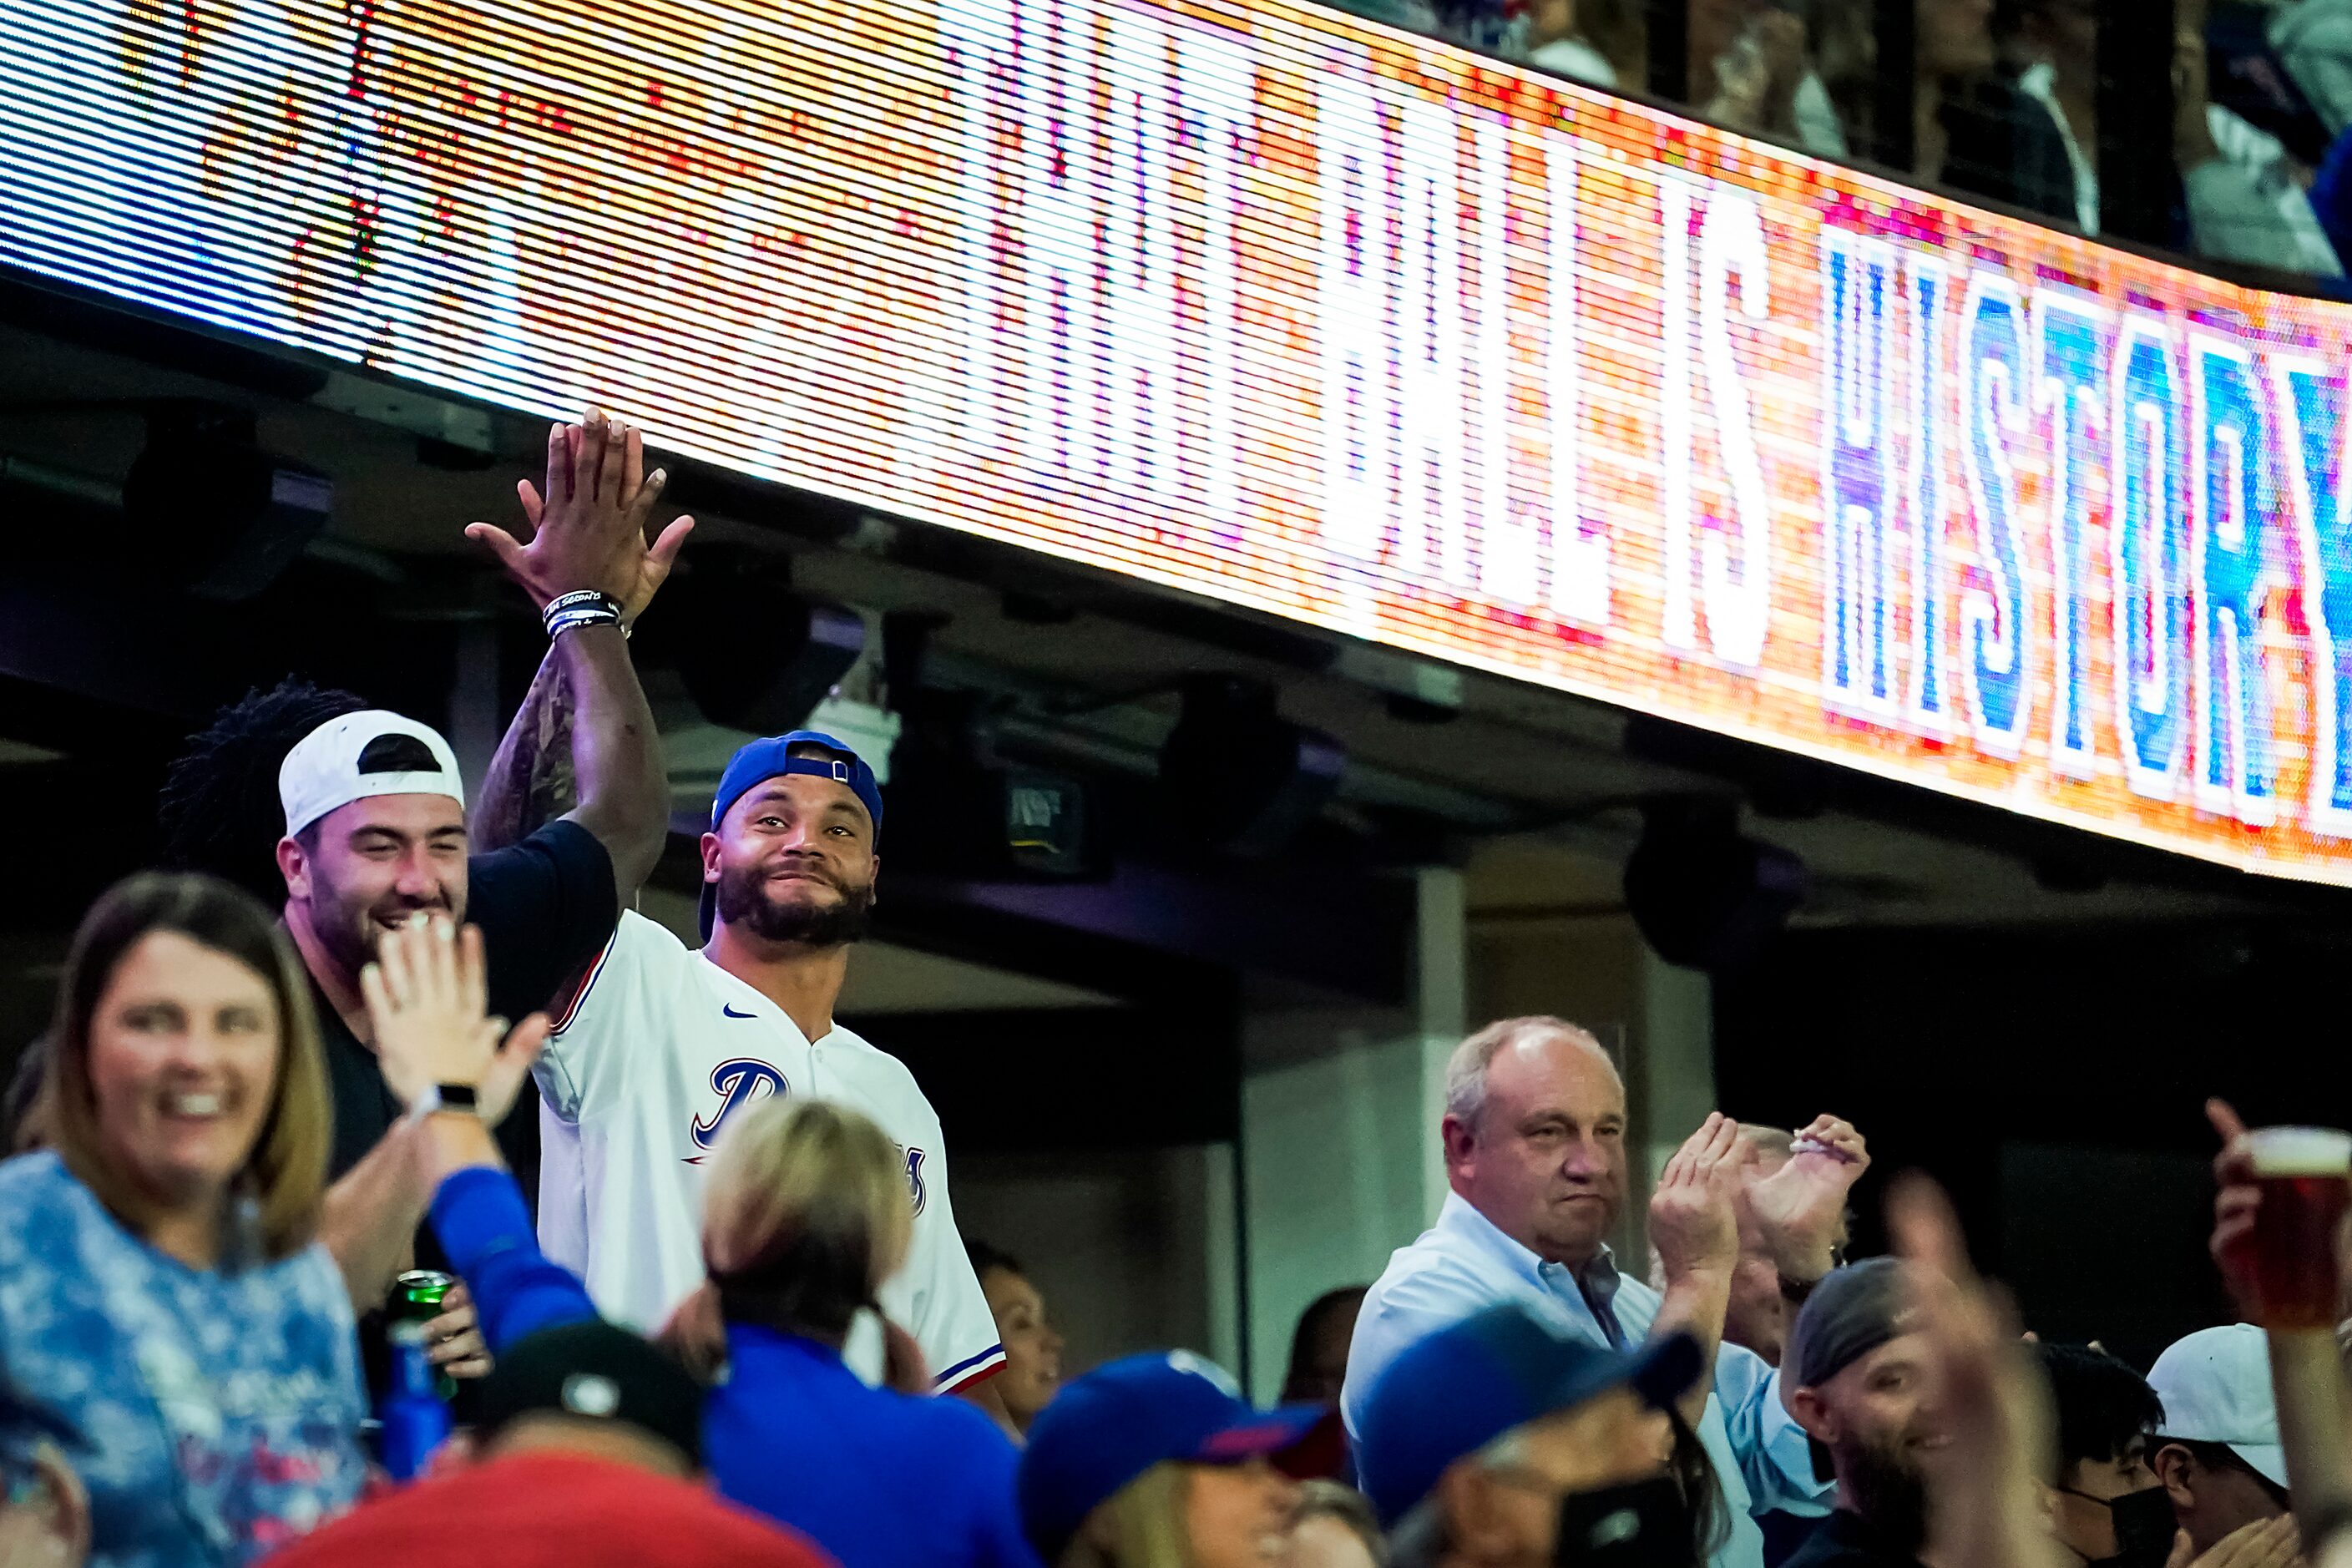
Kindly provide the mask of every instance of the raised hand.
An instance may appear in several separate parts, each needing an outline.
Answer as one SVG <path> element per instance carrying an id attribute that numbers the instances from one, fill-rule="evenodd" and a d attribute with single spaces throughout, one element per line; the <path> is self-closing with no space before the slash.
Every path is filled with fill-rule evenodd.
<path id="1" fill-rule="evenodd" d="M 2042 1517 L 2042 1485 L 2053 1461 L 2052 1416 L 2046 1392 L 2030 1361 L 2013 1313 L 2001 1296 L 1976 1277 L 1949 1201 L 1932 1181 L 1916 1174 L 1904 1178 L 1887 1198 L 1888 1233 L 1896 1253 L 1906 1260 L 1917 1310 L 1916 1326 L 1933 1373 L 1950 1456 L 1930 1479 L 1931 1560 L 1958 1568 L 2058 1568 L 2060 1555 Z"/>
<path id="2" fill-rule="evenodd" d="M 582 426 L 554 425 L 550 431 L 544 494 L 527 480 L 518 482 L 519 498 L 533 531 L 527 545 L 496 524 L 476 521 L 465 532 L 495 553 L 510 576 L 542 607 L 562 594 L 587 589 L 602 591 L 620 602 L 625 624 L 635 621 L 668 575 L 694 524 L 687 516 L 672 521 L 648 546 L 646 531 L 667 478 L 665 470 L 645 475 L 642 435 L 635 429 L 592 410 Z"/>
<path id="3" fill-rule="evenodd" d="M 2252 1152 L 2242 1121 L 2228 1102 L 2217 1098 L 2206 1101 L 2206 1113 L 2223 1146 L 2212 1163 L 2218 1189 L 2215 1202 L 2216 1225 L 2208 1247 L 2242 1321 L 2261 1321 L 2261 1300 L 2255 1268 L 2254 1227 L 2261 1194 L 2253 1171 Z"/>
<path id="4" fill-rule="evenodd" d="M 1847 1121 L 1824 1113 L 1796 1134 L 1794 1154 L 1779 1171 L 1749 1180 L 1743 1194 L 1747 1208 L 1782 1276 L 1807 1281 L 1823 1276 L 1832 1265 L 1834 1244 L 1853 1184 L 1869 1166 L 1864 1138 Z"/>
<path id="5" fill-rule="evenodd" d="M 1698 1270 L 1718 1270 L 1727 1278 L 1738 1260 L 1738 1239 L 1736 1204 L 1742 1169 L 1754 1159 L 1754 1151 L 1740 1138 L 1738 1122 L 1717 1112 L 1711 1114 L 1665 1164 L 1649 1205 L 1649 1234 L 1670 1283 Z"/>
<path id="6" fill-rule="evenodd" d="M 471 1084 L 477 1090 L 478 1118 L 485 1126 L 495 1127 L 509 1110 L 548 1034 L 548 1019 L 536 1013 L 509 1033 L 504 1020 L 486 1016 L 486 975 L 480 934 L 474 925 L 458 929 L 437 913 L 385 934 L 378 945 L 378 958 L 362 971 L 360 980 L 383 1072 L 402 1100 L 413 1103 L 428 1089 L 442 1083 Z"/>

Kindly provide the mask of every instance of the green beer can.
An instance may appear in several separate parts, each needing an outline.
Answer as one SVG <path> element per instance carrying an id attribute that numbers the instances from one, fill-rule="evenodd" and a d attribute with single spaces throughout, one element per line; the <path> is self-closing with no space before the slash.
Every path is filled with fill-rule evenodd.
<path id="1" fill-rule="evenodd" d="M 392 1321 L 423 1323 L 441 1314 L 446 1295 L 457 1282 L 454 1277 L 441 1270 L 411 1269 L 397 1276 L 388 1310 Z M 446 1369 L 438 1370 L 436 1381 L 436 1393 L 446 1402 L 455 1397 L 457 1384 Z"/>

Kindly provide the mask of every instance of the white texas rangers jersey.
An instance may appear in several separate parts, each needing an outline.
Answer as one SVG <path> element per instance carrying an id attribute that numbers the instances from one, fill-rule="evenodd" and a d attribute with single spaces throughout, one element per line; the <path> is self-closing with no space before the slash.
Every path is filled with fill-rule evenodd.
<path id="1" fill-rule="evenodd" d="M 884 1313 L 915 1336 L 941 1391 L 963 1385 L 998 1368 L 1004 1359 L 992 1314 L 954 1226 L 940 1121 L 905 1066 L 839 1025 L 813 1045 L 777 1005 L 646 918 L 628 911 L 534 1068 L 543 1095 L 540 1230 L 546 1255 L 580 1273 L 599 1307 L 611 1319 L 651 1332 L 702 1279 L 700 1217 L 708 1160 L 728 1120 L 749 1104 L 775 1094 L 803 1094 L 855 1109 L 873 1120 L 902 1150 L 916 1215 L 908 1260 L 877 1294 Z"/>

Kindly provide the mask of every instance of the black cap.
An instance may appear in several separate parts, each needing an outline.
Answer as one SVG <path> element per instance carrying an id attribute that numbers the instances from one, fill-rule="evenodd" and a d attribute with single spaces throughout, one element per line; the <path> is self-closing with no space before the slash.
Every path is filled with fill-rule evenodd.
<path id="1" fill-rule="evenodd" d="M 477 1433 L 488 1445 L 509 1422 L 541 1412 L 631 1426 L 678 1449 L 698 1470 L 702 1465 L 701 1421 L 704 1390 L 674 1359 L 639 1336 L 601 1320 L 587 1320 L 535 1331 L 502 1352 L 482 1385 Z"/>
<path id="2" fill-rule="evenodd" d="M 1913 1293 L 1898 1260 L 1880 1257 L 1836 1269 L 1823 1279 L 1804 1303 L 1792 1328 L 1782 1361 L 1783 1376 L 1793 1376 L 1793 1387 L 1818 1387 L 1855 1362 L 1916 1325 L 1912 1322 Z"/>

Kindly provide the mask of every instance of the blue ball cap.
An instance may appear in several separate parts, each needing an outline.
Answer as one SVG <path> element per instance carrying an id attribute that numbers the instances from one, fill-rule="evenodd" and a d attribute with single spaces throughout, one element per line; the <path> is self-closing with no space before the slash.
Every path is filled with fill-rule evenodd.
<path id="1" fill-rule="evenodd" d="M 1407 1347 L 1376 1380 L 1359 1415 L 1355 1457 L 1359 1480 L 1386 1526 L 1391 1527 L 1433 1490 L 1447 1468 L 1520 1426 L 1620 1386 L 1630 1386 L 1654 1407 L 1668 1408 L 1697 1378 L 1702 1359 L 1696 1341 L 1684 1333 L 1627 1352 L 1559 1337 L 1518 1307 L 1498 1307 L 1433 1331 Z"/>
<path id="2" fill-rule="evenodd" d="M 880 790 L 872 769 L 854 750 L 827 733 L 800 730 L 782 736 L 756 740 L 737 750 L 723 772 L 714 801 L 710 826 L 716 829 L 732 805 L 751 789 L 775 776 L 800 775 L 831 778 L 848 786 L 865 807 L 878 835 L 884 813 Z M 794 757 L 788 754 L 794 746 L 821 746 L 846 761 L 818 757 Z"/>
<path id="3" fill-rule="evenodd" d="M 1213 1363 L 1183 1352 L 1137 1354 L 1107 1363 L 1066 1385 L 1033 1423 L 1020 1465 L 1016 1488 L 1024 1531 L 1045 1563 L 1056 1562 L 1088 1514 L 1151 1467 L 1164 1461 L 1233 1463 L 1291 1447 L 1333 1416 L 1324 1405 L 1296 1406 L 1261 1413 L 1242 1398 L 1231 1377 Z"/>
<path id="4" fill-rule="evenodd" d="M 798 730 L 788 734 L 752 741 L 736 751 L 723 772 L 714 799 L 709 825 L 716 830 L 730 808 L 748 792 L 773 777 L 800 775 L 829 778 L 846 785 L 865 807 L 877 837 L 884 815 L 883 798 L 872 768 L 851 748 L 827 733 Z M 714 888 L 706 882 L 698 898 L 701 931 L 708 940 L 712 927 L 715 905 Z M 790 756 L 794 746 L 819 746 L 837 755 L 831 757 Z"/>

